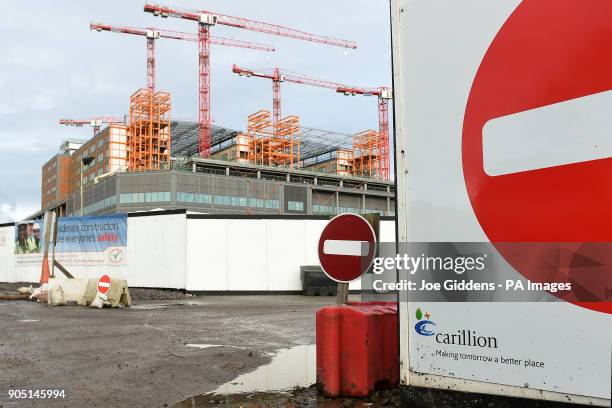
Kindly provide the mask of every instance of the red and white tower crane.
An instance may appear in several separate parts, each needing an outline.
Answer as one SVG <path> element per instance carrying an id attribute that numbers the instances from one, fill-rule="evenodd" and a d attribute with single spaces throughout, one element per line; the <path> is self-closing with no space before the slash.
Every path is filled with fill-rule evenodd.
<path id="1" fill-rule="evenodd" d="M 328 37 L 309 33 L 273 24 L 220 14 L 208 11 L 190 11 L 180 10 L 164 6 L 145 4 L 144 11 L 164 18 L 171 17 L 193 21 L 198 23 L 199 64 L 199 113 L 198 117 L 199 127 L 199 151 L 201 157 L 208 157 L 210 152 L 211 134 L 210 89 L 210 48 L 211 40 L 210 31 L 211 27 L 217 24 L 302 40 L 347 48 L 356 48 L 355 42 Z"/>
<path id="2" fill-rule="evenodd" d="M 134 35 L 146 37 L 147 51 L 147 88 L 154 92 L 155 86 L 155 40 L 162 38 L 198 42 L 198 38 L 197 34 L 169 30 L 154 28 L 143 28 L 120 26 L 113 26 L 108 24 L 96 23 L 90 23 L 90 30 L 95 30 L 99 32 L 104 31 Z M 211 44 L 265 51 L 275 51 L 274 47 L 269 45 L 254 43 L 232 39 L 221 37 L 210 37 Z"/>
<path id="3" fill-rule="evenodd" d="M 391 89 L 386 87 L 370 88 L 348 87 L 342 86 L 337 88 L 337 92 L 352 96 L 358 95 L 369 96 L 376 96 L 378 100 L 378 111 L 379 129 L 382 139 L 382 145 L 383 145 L 381 154 L 382 158 L 382 165 L 381 172 L 384 179 L 389 181 L 390 173 L 389 134 L 388 103 L 391 98 L 392 100 L 392 93 Z"/>
<path id="4" fill-rule="evenodd" d="M 94 136 L 99 133 L 100 129 L 103 124 L 125 124 L 125 118 L 121 117 L 115 117 L 101 116 L 99 117 L 94 117 L 86 119 L 60 119 L 59 122 L 60 125 L 81 127 L 86 126 L 90 126 L 93 128 L 93 132 Z"/>
<path id="5" fill-rule="evenodd" d="M 381 163 L 381 175 L 385 180 L 389 180 L 390 172 L 389 137 L 388 112 L 388 102 L 392 97 L 390 89 L 385 87 L 375 88 L 365 88 L 353 87 L 342 84 L 286 72 L 276 67 L 269 72 L 242 68 L 234 64 L 232 68 L 233 72 L 246 77 L 255 77 L 268 79 L 272 80 L 273 86 L 273 112 L 274 122 L 277 123 L 281 118 L 281 94 L 280 84 L 283 82 L 289 82 L 325 88 L 333 89 L 337 92 L 347 95 L 353 95 L 374 96 L 378 97 L 378 109 L 379 131 L 382 140 Z"/>
<path id="6" fill-rule="evenodd" d="M 233 72 L 246 77 L 255 77 L 268 79 L 272 80 L 273 90 L 273 119 L 275 124 L 281 121 L 281 82 L 287 82 L 294 83 L 337 90 L 339 87 L 343 87 L 346 85 L 319 79 L 311 78 L 303 75 L 286 72 L 277 67 L 271 70 L 271 72 L 257 71 L 251 69 L 241 68 L 234 64 L 232 68 Z"/>

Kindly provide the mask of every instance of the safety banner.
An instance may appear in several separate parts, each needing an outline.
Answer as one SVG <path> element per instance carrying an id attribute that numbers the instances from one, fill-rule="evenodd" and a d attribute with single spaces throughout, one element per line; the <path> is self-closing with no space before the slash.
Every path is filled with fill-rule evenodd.
<path id="1" fill-rule="evenodd" d="M 55 258 L 65 266 L 124 266 L 126 262 L 127 242 L 127 214 L 115 214 L 102 216 L 59 218 L 55 251 Z"/>

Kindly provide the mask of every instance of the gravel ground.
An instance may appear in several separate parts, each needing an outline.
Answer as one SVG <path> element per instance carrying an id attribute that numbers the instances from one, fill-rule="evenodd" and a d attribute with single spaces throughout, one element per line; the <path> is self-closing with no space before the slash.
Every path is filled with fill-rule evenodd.
<path id="1" fill-rule="evenodd" d="M 133 302 L 148 300 L 173 300 L 192 299 L 194 296 L 185 292 L 184 290 L 162 289 L 140 288 L 129 288 L 130 295 Z M 16 293 L 17 289 L 21 287 L 27 287 L 32 286 L 35 288 L 40 286 L 40 284 L 31 282 L 5 283 L 0 282 L 0 294 L 4 294 L 7 295 Z"/>
<path id="2" fill-rule="evenodd" d="M 315 310 L 332 302 L 332 297 L 269 296 L 197 296 L 188 301 L 176 300 L 140 301 L 130 308 L 100 310 L 74 306 L 49 307 L 44 304 L 24 301 L 0 301 L 0 407 L 164 407 L 197 395 L 212 391 L 222 384 L 271 361 L 271 354 L 283 348 L 315 343 Z M 9 399 L 8 390 L 37 390 L 42 389 L 65 390 L 66 399 Z M 209 348 L 192 348 L 186 344 L 216 345 Z"/>
<path id="3" fill-rule="evenodd" d="M 173 405 L 172 408 L 193 408 L 216 407 L 241 408 L 284 408 L 288 407 L 313 408 L 369 408 L 400 407 L 399 391 L 395 390 L 375 392 L 370 398 L 327 398 L 321 395 L 315 386 L 305 388 L 300 387 L 281 393 L 272 393 L 258 392 L 228 395 L 203 394 Z"/>
<path id="4" fill-rule="evenodd" d="M 134 288 L 129 288 L 130 295 L 133 302 L 136 302 L 144 300 L 170 300 L 193 299 L 194 297 L 193 295 L 186 293 L 182 290 L 160 289 Z"/>

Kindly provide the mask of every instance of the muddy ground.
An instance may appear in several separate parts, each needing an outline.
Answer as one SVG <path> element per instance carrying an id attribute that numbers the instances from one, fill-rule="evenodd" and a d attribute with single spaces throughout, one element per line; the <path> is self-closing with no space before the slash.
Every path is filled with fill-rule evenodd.
<path id="1" fill-rule="evenodd" d="M 191 296 L 178 300 L 135 300 L 132 308 L 98 310 L 75 306 L 52 307 L 27 301 L 0 301 L 0 404 L 1 408 L 26 406 L 63 407 L 157 407 L 169 406 L 193 396 L 212 391 L 218 386 L 240 375 L 270 362 L 272 353 L 285 347 L 315 343 L 315 311 L 322 306 L 333 303 L 334 298 L 291 296 Z M 65 389 L 66 398 L 51 400 L 30 399 L 17 401 L 8 399 L 8 390 Z M 189 343 L 224 345 L 202 349 L 186 347 Z"/>
<path id="2" fill-rule="evenodd" d="M 315 385 L 310 387 L 299 387 L 283 392 L 268 393 L 264 392 L 256 392 L 226 395 L 205 394 L 193 397 L 172 406 L 172 408 L 198 408 L 207 407 L 244 408 L 368 408 L 381 408 L 398 407 L 400 403 L 399 390 L 376 391 L 370 398 L 326 398 L 318 391 Z"/>

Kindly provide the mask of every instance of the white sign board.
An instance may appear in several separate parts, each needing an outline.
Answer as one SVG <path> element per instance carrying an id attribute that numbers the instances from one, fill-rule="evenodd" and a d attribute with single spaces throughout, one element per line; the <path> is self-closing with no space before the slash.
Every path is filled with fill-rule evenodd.
<path id="1" fill-rule="evenodd" d="M 588 250 L 593 242 L 612 242 L 612 197 L 608 186 L 612 185 L 612 117 L 609 91 L 612 87 L 612 1 L 592 0 L 586 8 L 582 2 L 551 0 L 392 0 L 398 225 L 398 237 L 401 242 L 579 242 L 578 252 Z M 403 384 L 576 402 L 611 405 L 612 303 L 580 304 L 564 301 L 549 303 L 400 303 L 400 349 Z M 531 272 L 521 267 L 522 259 L 499 250 L 511 271 L 532 279 Z M 610 264 L 608 258 L 601 263 L 609 268 L 597 285 L 603 296 L 610 297 Z"/>

